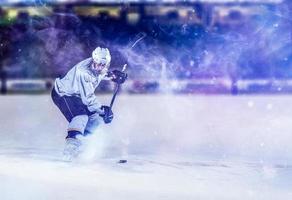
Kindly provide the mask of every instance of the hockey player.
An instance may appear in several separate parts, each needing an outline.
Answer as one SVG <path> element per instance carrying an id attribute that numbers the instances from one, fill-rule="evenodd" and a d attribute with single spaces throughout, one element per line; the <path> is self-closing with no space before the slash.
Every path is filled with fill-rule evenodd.
<path id="1" fill-rule="evenodd" d="M 112 72 L 108 72 L 111 60 L 111 56 L 109 50 L 106 48 L 97 47 L 92 53 L 91 57 L 84 60 L 75 65 L 72 69 L 68 71 L 64 78 L 56 78 L 51 95 L 53 101 L 65 117 L 69 123 L 68 127 L 65 147 L 64 152 L 64 157 L 66 160 L 70 160 L 78 155 L 81 142 L 80 138 L 94 132 L 103 119 L 105 123 L 110 123 L 113 118 L 113 112 L 109 106 L 101 105 L 94 92 L 102 80 L 111 80 L 120 84 L 124 82 L 126 78 L 126 74 L 117 70 Z"/>

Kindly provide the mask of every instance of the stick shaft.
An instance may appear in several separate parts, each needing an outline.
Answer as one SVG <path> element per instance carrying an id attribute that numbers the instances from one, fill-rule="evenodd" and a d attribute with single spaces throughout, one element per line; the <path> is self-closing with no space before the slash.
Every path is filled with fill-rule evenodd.
<path id="1" fill-rule="evenodd" d="M 119 90 L 120 86 L 120 84 L 116 84 L 115 90 L 110 103 L 110 108 L 112 108 L 114 102 L 117 94 Z"/>

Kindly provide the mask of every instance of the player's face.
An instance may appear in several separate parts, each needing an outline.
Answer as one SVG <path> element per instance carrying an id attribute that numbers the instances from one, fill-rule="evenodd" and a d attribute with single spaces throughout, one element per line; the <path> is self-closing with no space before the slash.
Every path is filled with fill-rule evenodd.
<path id="1" fill-rule="evenodd" d="M 105 69 L 106 65 L 105 63 L 97 63 L 93 62 L 92 66 L 93 70 L 96 70 L 94 71 L 100 72 Z"/>

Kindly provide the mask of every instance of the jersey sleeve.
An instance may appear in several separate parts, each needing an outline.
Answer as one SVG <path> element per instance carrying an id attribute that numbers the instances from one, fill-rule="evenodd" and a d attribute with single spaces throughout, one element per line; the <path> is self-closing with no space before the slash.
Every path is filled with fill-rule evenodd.
<path id="1" fill-rule="evenodd" d="M 81 73 L 79 79 L 79 89 L 81 98 L 83 103 L 87 106 L 89 111 L 92 112 L 102 113 L 102 110 L 100 109 L 101 105 L 99 101 L 98 101 L 94 92 L 95 92 L 95 89 L 92 84 L 90 75 L 89 75 L 85 73 Z"/>

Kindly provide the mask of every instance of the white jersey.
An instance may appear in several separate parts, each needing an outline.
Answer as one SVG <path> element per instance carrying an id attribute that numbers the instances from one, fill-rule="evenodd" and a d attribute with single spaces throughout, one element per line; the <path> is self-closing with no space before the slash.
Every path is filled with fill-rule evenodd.
<path id="1" fill-rule="evenodd" d="M 83 104 L 87 106 L 90 112 L 102 112 L 100 109 L 101 105 L 97 99 L 95 94 L 95 90 L 98 86 L 101 80 L 109 80 L 106 77 L 106 70 L 99 74 L 93 72 L 90 68 L 93 61 L 92 58 L 88 58 L 76 64 L 69 72 L 68 70 L 67 74 L 62 79 L 58 78 L 55 81 L 55 89 L 57 93 L 61 96 L 76 96 L 81 98 Z"/>

